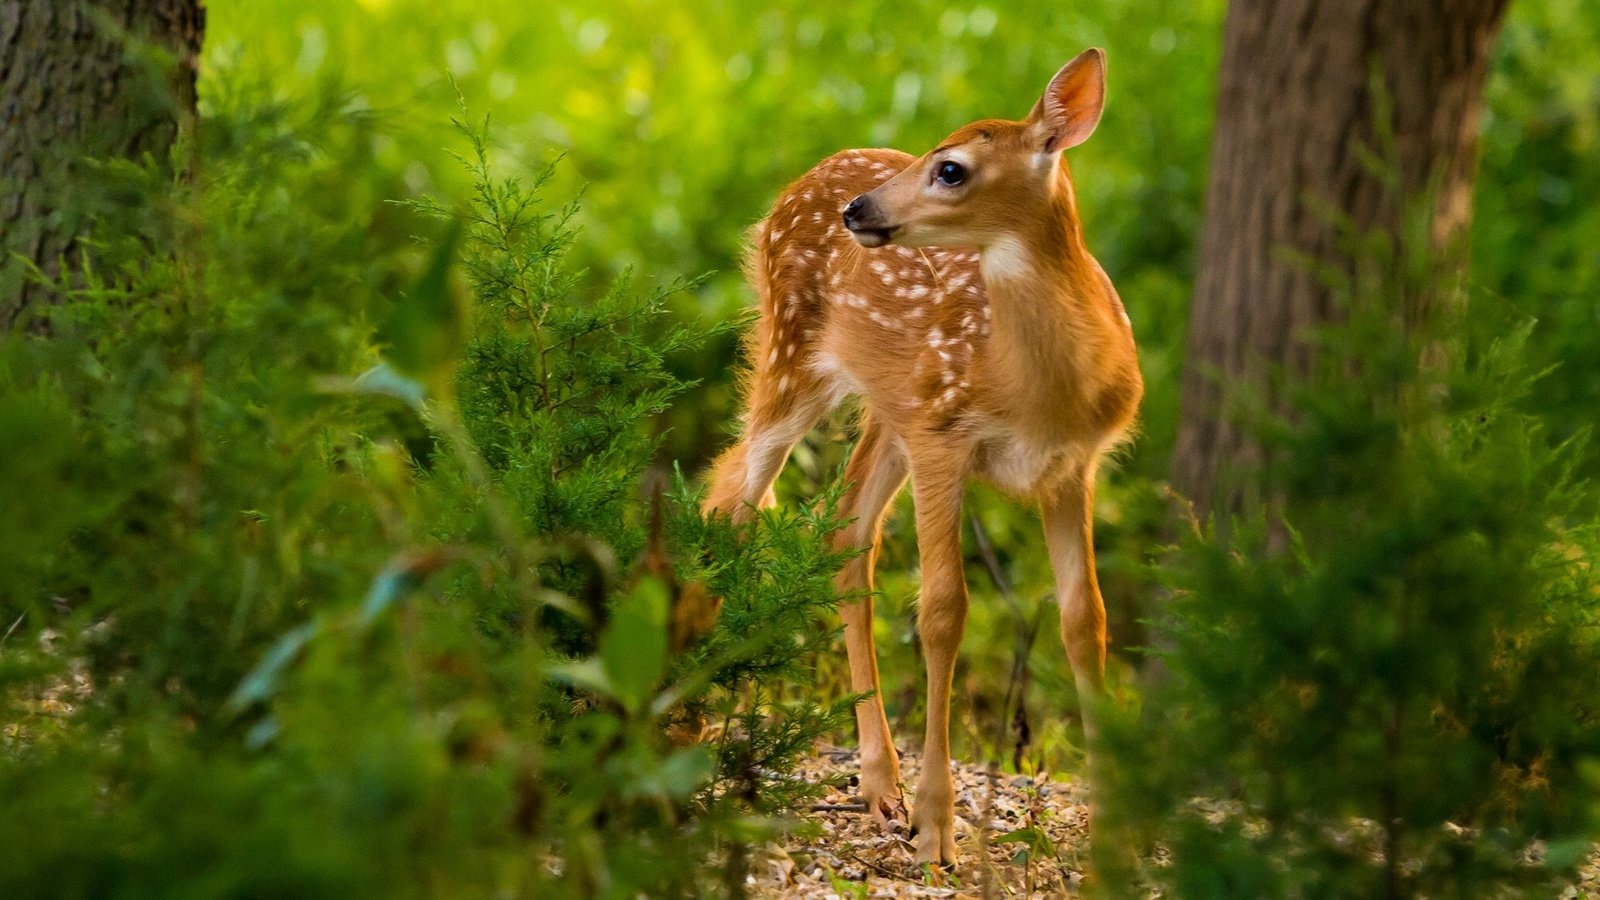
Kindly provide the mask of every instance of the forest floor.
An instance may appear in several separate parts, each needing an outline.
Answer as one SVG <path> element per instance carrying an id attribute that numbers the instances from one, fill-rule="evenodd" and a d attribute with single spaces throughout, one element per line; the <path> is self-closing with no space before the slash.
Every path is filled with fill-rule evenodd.
<path id="1" fill-rule="evenodd" d="M 912 863 L 914 843 L 906 830 L 885 831 L 865 812 L 853 785 L 857 762 L 855 750 L 826 748 L 803 765 L 798 775 L 816 783 L 843 782 L 818 803 L 813 814 L 814 834 L 793 837 L 785 845 L 768 847 L 756 863 L 753 893 L 759 897 L 835 898 L 839 897 L 902 898 L 1075 896 L 1087 863 L 1088 788 L 1081 780 L 1065 781 L 990 773 L 985 767 L 957 763 L 953 770 L 956 790 L 957 837 L 963 863 L 953 874 L 927 870 Z M 916 785 L 921 757 L 907 753 L 900 759 L 904 784 Z"/>
<path id="2" fill-rule="evenodd" d="M 885 831 L 868 815 L 855 792 L 856 750 L 825 747 L 803 765 L 797 775 L 815 783 L 839 784 L 813 808 L 814 828 L 763 850 L 754 865 L 752 895 L 765 898 L 882 898 L 1077 897 L 1088 863 L 1088 788 L 1082 780 L 1055 781 L 1045 777 L 1007 776 L 977 765 L 955 763 L 957 834 L 963 864 L 952 874 L 933 871 L 912 864 L 914 844 L 906 830 Z M 1581 867 L 1579 881 L 1560 894 L 1560 900 L 1600 900 L 1600 852 L 1598 848 Z M 921 757 L 907 753 L 900 759 L 904 784 L 915 785 Z"/>

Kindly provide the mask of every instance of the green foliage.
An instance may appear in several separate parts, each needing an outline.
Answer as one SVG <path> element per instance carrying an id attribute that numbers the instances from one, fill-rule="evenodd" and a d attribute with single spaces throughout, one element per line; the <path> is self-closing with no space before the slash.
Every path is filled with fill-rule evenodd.
<path id="1" fill-rule="evenodd" d="M 102 223 L 72 303 L 48 313 L 52 338 L 0 338 L 0 874 L 2 896 L 709 894 L 738 876 L 744 844 L 773 832 L 810 788 L 772 775 L 848 716 L 848 679 L 831 617 L 835 484 L 848 437 L 832 426 L 803 443 L 779 487 L 784 509 L 743 532 L 698 518 L 691 480 L 734 421 L 735 328 L 751 300 L 738 272 L 743 236 L 784 183 L 841 146 L 924 148 L 969 119 L 1023 113 L 1057 65 L 1088 44 L 1110 51 L 1110 105 L 1095 138 L 1070 154 L 1090 244 L 1129 303 L 1148 389 L 1139 438 L 1099 490 L 1098 559 L 1113 630 L 1113 679 L 1136 655 L 1158 589 L 1147 559 L 1172 526 L 1165 491 L 1225 4 L 1112 0 L 1091 6 L 989 3 L 730 3 L 210 0 L 196 178 L 173 183 L 151 165 L 85 166 L 84 212 Z M 1576 700 L 1593 670 L 1596 443 L 1575 440 L 1596 408 L 1597 138 L 1595 0 L 1513 3 L 1489 84 L 1466 321 L 1469 339 L 1432 370 L 1378 318 L 1329 337 L 1331 358 L 1362 361 L 1293 395 L 1303 414 L 1279 428 L 1287 531 L 1248 521 L 1227 535 L 1190 536 L 1156 572 L 1188 597 L 1169 624 L 1177 680 L 1118 759 L 1119 802 L 1175 852 L 1171 883 L 1182 896 L 1270 896 L 1321 880 L 1332 893 L 1369 894 L 1385 835 L 1398 833 L 1408 881 L 1471 892 L 1504 875 L 1533 884 L 1570 865 L 1587 788 L 1574 779 L 1594 713 Z M 959 672 L 956 754 L 1057 771 L 1079 759 L 1074 690 L 1054 633 L 1051 578 L 1033 512 L 979 489 L 968 499 L 995 556 L 968 558 L 973 605 Z M 902 737 L 921 724 L 914 546 L 904 511 L 887 529 L 878 633 L 888 710 Z M 666 460 L 683 466 L 661 517 L 669 573 L 637 571 L 653 529 L 639 484 Z M 724 602 L 717 629 L 685 649 L 661 638 L 694 585 Z M 475 123 L 449 128 L 463 93 L 500 122 L 495 145 Z M 661 732 L 702 719 L 712 726 L 703 746 L 675 747 Z M 1512 866 L 1533 835 L 1546 837 L 1544 868 Z M 1379 800 L 1386 784 L 1406 819 L 1386 829 Z M 1009 836 L 1022 853 L 1050 850 L 1023 828 Z M 1398 750 L 1372 737 L 1399 722 Z"/>
<path id="2" fill-rule="evenodd" d="M 1600 754 L 1600 583 L 1593 569 L 1600 533 L 1583 515 L 1591 489 L 1571 474 L 1584 450 L 1576 441 L 1553 447 L 1521 406 L 1542 380 L 1525 365 L 1530 328 L 1475 297 L 1471 321 L 1454 297 L 1423 326 L 1408 328 L 1401 312 L 1428 269 L 1368 241 L 1345 295 L 1349 320 L 1322 333 L 1315 372 L 1283 383 L 1287 414 L 1257 420 L 1272 462 L 1258 474 L 1273 511 L 1233 522 L 1230 529 L 1195 528 L 1174 548 L 1162 571 L 1175 594 L 1160 627 L 1169 682 L 1144 698 L 1143 720 L 1122 722 L 1109 739 L 1119 765 L 1108 774 L 1119 816 L 1171 850 L 1171 865 L 1148 873 L 1182 897 L 1548 896 L 1569 878 L 1592 834 L 1596 786 L 1584 773 Z"/>
<path id="3" fill-rule="evenodd" d="M 1593 164 L 1600 152 L 1600 83 L 1595 78 L 1595 47 L 1600 45 L 1600 8 L 1591 2 L 1560 1 L 1514 5 L 1498 46 L 1496 71 L 1489 81 L 1473 236 L 1476 281 L 1537 323 L 1526 345 L 1534 369 L 1559 366 L 1524 402 L 1525 409 L 1543 417 L 1555 438 L 1566 438 L 1592 421 L 1600 391 L 1600 367 L 1583 362 L 1600 358 L 1600 263 L 1600 208 L 1591 201 L 1600 191 L 1600 168 Z M 1589 446 L 1580 463 L 1585 478 L 1600 475 L 1600 446 Z"/>
<path id="4" fill-rule="evenodd" d="M 833 504 L 736 529 L 698 518 L 693 492 L 679 486 L 655 539 L 683 576 L 719 590 L 730 615 L 685 653 L 667 645 L 668 624 L 682 593 L 679 573 L 636 569 L 653 527 L 639 481 L 658 443 L 651 422 L 686 386 L 664 364 L 698 336 L 667 321 L 666 298 L 682 284 L 640 295 L 625 279 L 594 295 L 565 263 L 574 207 L 550 213 L 539 194 L 551 169 L 527 183 L 492 175 L 484 130 L 465 127 L 476 193 L 459 218 L 432 201 L 414 205 L 448 221 L 398 301 L 388 302 L 363 274 L 388 252 L 363 238 L 363 221 L 307 196 L 337 160 L 273 162 L 281 145 L 336 147 L 366 122 L 283 107 L 238 109 L 213 125 L 228 140 L 194 182 L 162 183 L 133 168 L 115 174 L 148 198 L 148 218 L 103 222 L 97 253 L 43 338 L 17 333 L 0 343 L 8 474 L 29 479 L 4 516 L 7 631 L 0 680 L 7 723 L 0 787 L 8 798 L 0 892 L 8 896 L 435 895 L 702 896 L 743 871 L 737 847 L 788 827 L 783 816 L 815 790 L 782 777 L 819 735 L 839 728 L 849 705 L 770 695 L 755 677 L 801 678 L 830 631 L 815 623 L 831 606 Z M 728 720 L 708 745 L 674 746 L 664 729 L 686 709 L 719 710 Z M 284 272 L 285 256 L 313 269 Z"/>
<path id="5" fill-rule="evenodd" d="M 890 146 L 919 152 L 973 118 L 1023 114 L 1057 66 L 1088 44 L 1107 48 L 1110 67 L 1107 113 L 1093 139 L 1069 153 L 1089 243 L 1124 297 L 1138 338 L 1146 388 L 1138 437 L 1103 481 L 1097 537 L 1116 666 L 1134 658 L 1155 591 L 1145 570 L 1149 555 L 1171 533 L 1164 495 L 1175 433 L 1185 317 L 1200 224 L 1224 3 L 1115 0 L 1084 6 L 929 0 L 835 4 L 770 0 L 756 9 L 723 0 L 651 5 L 619 0 L 510 5 L 479 0 L 312 3 L 302 0 L 212 0 L 203 90 L 213 105 L 256 92 L 325 95 L 382 126 L 317 201 L 347 198 L 352 209 L 372 210 L 383 197 L 469 195 L 472 175 L 441 153 L 460 90 L 500 122 L 500 159 L 533 173 L 549 147 L 566 154 L 548 189 L 566 197 L 587 185 L 569 255 L 592 294 L 630 266 L 644 284 L 667 284 L 689 272 L 710 277 L 668 300 L 677 321 L 722 321 L 742 316 L 751 304 L 739 260 L 745 233 L 786 183 L 842 147 Z M 1525 411 L 1550 418 L 1546 434 L 1560 441 L 1597 406 L 1593 342 L 1600 227 L 1586 198 L 1595 172 L 1594 23 L 1600 21 L 1598 0 L 1512 3 L 1488 92 L 1472 266 L 1473 282 L 1539 322 L 1527 345 L 1534 370 L 1560 365 L 1525 402 Z M 997 702 L 1020 654 L 1030 683 L 1022 702 L 1035 734 L 1024 763 L 1055 770 L 1074 759 L 1081 740 L 1068 715 L 1074 695 L 1052 620 L 1051 579 L 1033 511 L 981 490 L 970 497 L 1019 604 L 1008 604 L 976 552 L 968 558 L 973 600 L 961 676 L 980 686 L 970 728 L 957 728 L 957 753 L 985 752 L 1010 719 Z M 697 384 L 659 417 L 664 457 L 693 477 L 727 441 L 735 415 L 736 340 L 724 333 L 667 360 L 673 374 Z M 915 549 L 904 501 L 886 534 L 878 640 L 890 716 L 915 731 L 922 680 L 914 632 Z M 784 504 L 817 494 L 842 464 L 850 435 L 831 427 L 803 443 L 778 489 Z M 368 237 L 389 247 L 405 243 L 415 225 L 381 207 L 371 215 Z M 835 694 L 849 689 L 842 662 L 822 661 L 819 675 Z M 1023 648 L 1013 637 L 1043 610 L 1042 638 Z M 1591 444 L 1582 465 L 1592 475 L 1599 455 Z M 390 293 L 409 282 L 388 274 Z"/>

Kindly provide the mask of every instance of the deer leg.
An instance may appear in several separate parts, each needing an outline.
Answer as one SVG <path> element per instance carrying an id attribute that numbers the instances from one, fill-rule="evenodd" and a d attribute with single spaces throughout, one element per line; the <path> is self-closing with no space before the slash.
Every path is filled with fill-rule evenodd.
<path id="1" fill-rule="evenodd" d="M 907 471 L 904 456 L 884 430 L 869 419 L 863 422 L 861 437 L 847 465 L 843 512 L 854 520 L 834 535 L 835 547 L 860 549 L 864 552 L 844 565 L 836 579 L 837 596 L 847 598 L 840 608 L 849 663 L 852 692 L 872 694 L 855 705 L 860 751 L 860 789 L 870 814 L 886 827 L 889 819 L 905 820 L 906 813 L 897 755 L 882 702 L 873 633 L 873 582 L 884 510 L 903 486 Z"/>
<path id="2" fill-rule="evenodd" d="M 916 861 L 953 866 L 959 858 L 954 836 L 954 788 L 950 767 L 949 724 L 953 672 L 964 629 L 968 602 L 960 540 L 960 518 L 964 471 L 942 459 L 925 466 L 913 459 L 913 487 L 921 571 L 919 630 L 927 671 L 926 731 L 921 771 L 912 818 L 916 839 Z"/>
<path id="3" fill-rule="evenodd" d="M 703 506 L 704 511 L 729 515 L 735 523 L 742 524 L 752 520 L 757 509 L 771 507 L 775 502 L 772 487 L 795 445 L 815 424 L 827 410 L 825 399 L 818 394 L 807 398 L 808 402 L 794 404 L 780 413 L 766 406 L 752 408 L 748 426 L 740 441 L 719 457 L 712 469 L 709 492 Z"/>
<path id="4" fill-rule="evenodd" d="M 734 523 L 742 525 L 752 520 L 757 509 L 771 507 L 775 502 L 772 487 L 794 446 L 827 410 L 826 397 L 807 384 L 803 402 L 784 405 L 780 402 L 752 403 L 746 431 L 739 442 L 722 454 L 714 464 L 709 479 L 709 491 L 702 505 L 702 513 L 729 515 Z M 710 630 L 721 610 L 721 597 L 708 597 L 701 608 L 674 613 L 673 630 L 677 640 L 683 644 Z M 758 371 L 753 398 L 768 397 Z"/>
<path id="5" fill-rule="evenodd" d="M 1096 576 L 1092 534 L 1093 512 L 1093 467 L 1089 468 L 1042 502 L 1042 515 L 1046 543 L 1056 578 L 1062 640 L 1072 669 L 1079 696 L 1087 742 L 1092 751 L 1096 732 L 1093 715 L 1102 693 L 1106 648 L 1106 615 Z"/>

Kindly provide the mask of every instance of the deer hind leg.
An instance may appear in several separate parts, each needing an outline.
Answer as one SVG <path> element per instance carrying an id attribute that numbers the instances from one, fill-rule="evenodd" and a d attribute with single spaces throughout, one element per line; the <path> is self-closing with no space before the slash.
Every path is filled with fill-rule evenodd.
<path id="1" fill-rule="evenodd" d="M 809 366 L 813 353 L 814 326 L 821 317 L 816 293 L 800 273 L 787 270 L 769 253 L 764 223 L 758 227 L 756 247 L 746 266 L 748 278 L 758 294 L 761 313 L 754 340 L 747 348 L 753 365 L 746 387 L 746 428 L 741 440 L 718 459 L 713 468 L 704 511 L 728 514 L 738 524 L 751 520 L 756 509 L 772 506 L 775 501 L 771 488 L 794 446 L 837 401 L 831 386 Z"/>
<path id="2" fill-rule="evenodd" d="M 1103 683 L 1107 640 L 1105 610 L 1096 575 L 1093 546 L 1094 466 L 1090 465 L 1043 501 L 1042 512 L 1045 538 L 1056 580 L 1062 639 L 1075 679 L 1088 752 L 1086 764 L 1091 786 L 1098 780 L 1094 775 L 1098 741 L 1097 716 L 1104 697 Z M 1091 843 L 1107 852 L 1096 854 L 1095 866 L 1108 865 L 1121 869 L 1133 864 L 1131 846 L 1124 836 L 1105 833 L 1096 801 L 1091 801 L 1089 826 Z"/>
<path id="3" fill-rule="evenodd" d="M 1042 514 L 1046 542 L 1056 579 L 1062 639 L 1075 678 L 1088 743 L 1092 751 L 1095 740 L 1094 711 L 1102 695 L 1106 647 L 1106 615 L 1095 572 L 1092 534 L 1094 474 L 1092 465 L 1043 501 Z"/>
<path id="4" fill-rule="evenodd" d="M 882 702 L 873 633 L 873 581 L 885 509 L 902 488 L 907 474 L 906 458 L 885 429 L 868 418 L 863 420 L 860 438 L 846 466 L 842 512 L 854 521 L 834 534 L 834 546 L 864 551 L 843 567 L 835 580 L 839 597 L 851 598 L 840 606 L 853 692 L 872 694 L 855 705 L 860 753 L 860 790 L 870 814 L 886 827 L 890 819 L 904 821 L 907 815 L 900 783 L 899 763 Z"/>
<path id="5" fill-rule="evenodd" d="M 738 524 L 751 521 L 757 509 L 771 507 L 774 502 L 772 487 L 794 447 L 832 406 L 831 397 L 814 375 L 797 366 L 790 371 L 778 373 L 769 368 L 757 369 L 752 378 L 747 426 L 741 439 L 714 463 L 710 478 L 710 489 L 703 507 L 705 512 L 727 514 Z"/>
<path id="6" fill-rule="evenodd" d="M 752 520 L 757 509 L 770 507 L 776 502 L 771 489 L 794 447 L 834 404 L 834 396 L 818 375 L 804 365 L 809 353 L 794 354 L 798 345 L 778 343 L 782 332 L 764 334 L 758 346 L 757 364 L 751 374 L 747 389 L 746 427 L 740 440 L 720 457 L 713 466 L 704 511 L 729 515 L 738 525 Z"/>
<path id="7" fill-rule="evenodd" d="M 917 534 L 921 568 L 919 632 L 927 668 L 926 731 L 921 772 L 911 821 L 916 834 L 916 861 L 953 866 L 959 858 L 954 836 L 954 787 L 950 767 L 949 724 L 953 672 L 966 620 L 968 600 L 960 541 L 960 521 L 964 467 L 953 459 L 912 459 Z"/>

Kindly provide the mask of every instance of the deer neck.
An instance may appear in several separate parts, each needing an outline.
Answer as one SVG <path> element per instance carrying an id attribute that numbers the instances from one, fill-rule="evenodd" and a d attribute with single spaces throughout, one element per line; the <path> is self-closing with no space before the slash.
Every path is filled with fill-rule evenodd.
<path id="1" fill-rule="evenodd" d="M 1131 340 L 1111 295 L 1109 283 L 1084 244 L 1070 184 L 1062 163 L 1053 181 L 1047 201 L 1037 215 L 1023 217 L 1014 231 L 980 248 L 980 267 L 989 301 L 993 333 L 984 350 L 995 398 L 1003 413 L 1047 437 L 1047 432 L 1073 428 L 1079 418 L 1073 411 L 1094 406 L 1094 397 L 1118 374 L 1107 363 L 1121 360 L 1120 345 Z"/>

